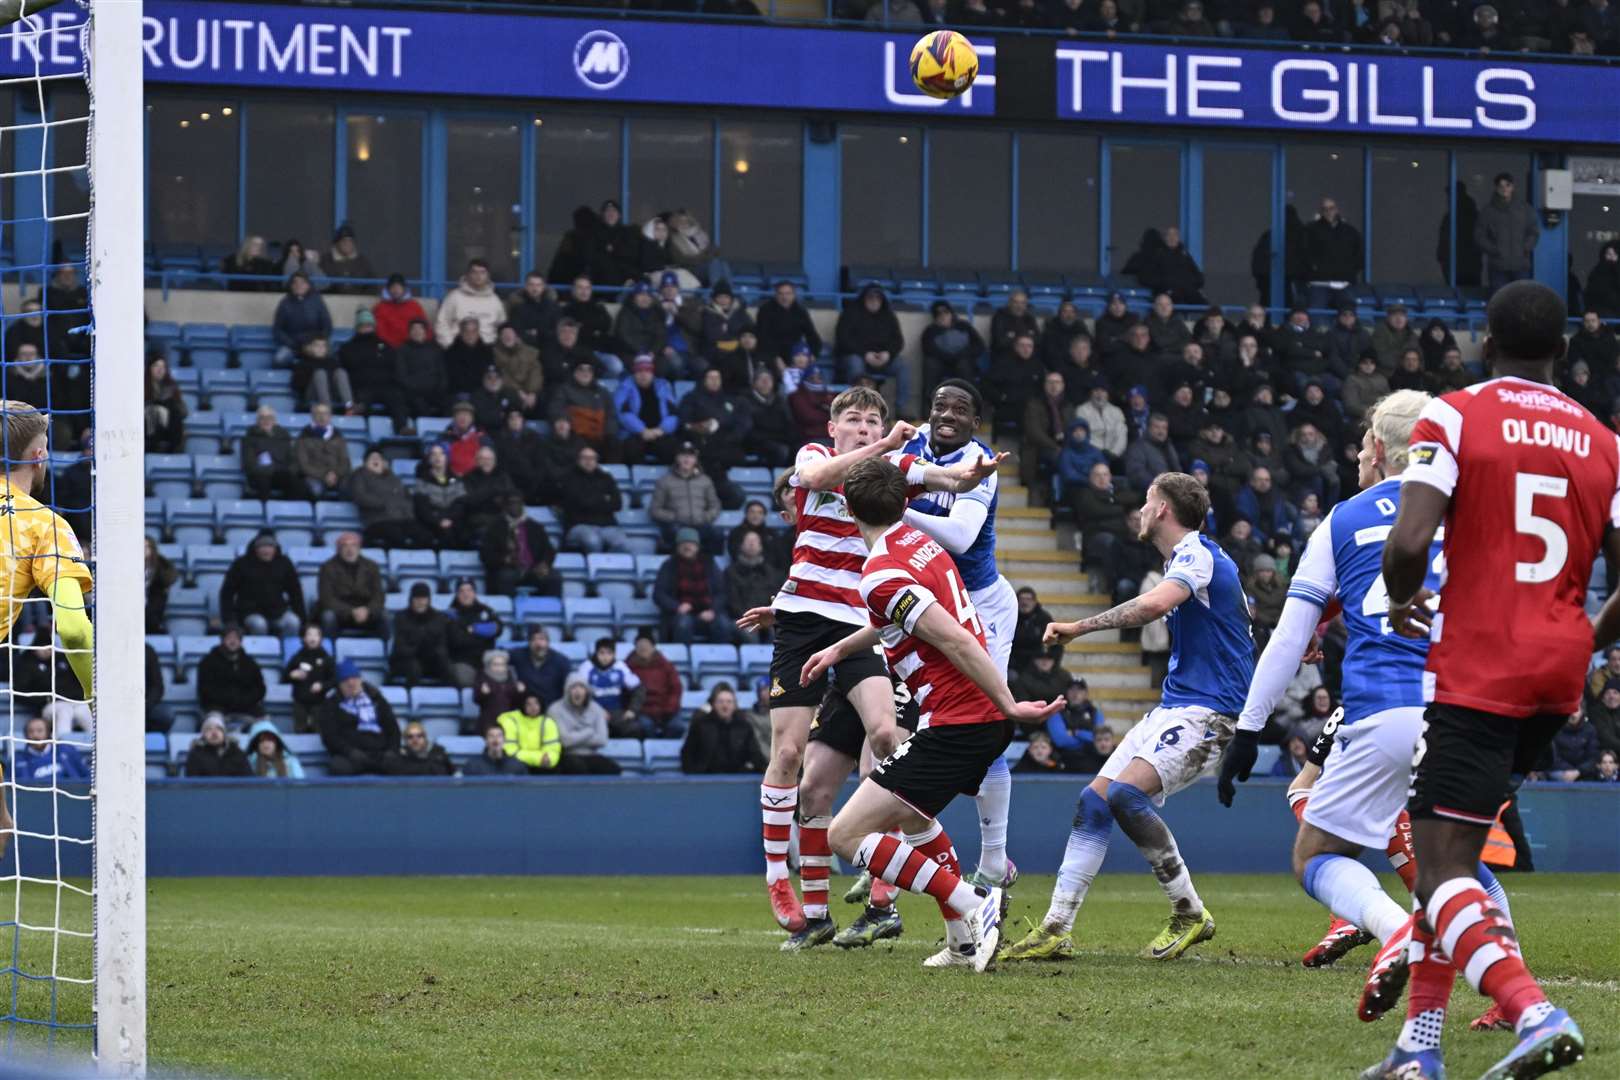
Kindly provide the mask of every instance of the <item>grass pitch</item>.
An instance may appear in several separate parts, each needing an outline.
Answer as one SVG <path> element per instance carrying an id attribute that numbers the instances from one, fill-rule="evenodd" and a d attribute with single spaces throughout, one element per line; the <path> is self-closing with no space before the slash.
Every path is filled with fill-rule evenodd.
<path id="1" fill-rule="evenodd" d="M 1326 926 L 1327 916 L 1282 876 L 1200 876 L 1196 884 L 1217 918 L 1218 936 L 1178 962 L 1156 963 L 1138 956 L 1167 914 L 1161 891 L 1145 873 L 1102 875 L 1081 913 L 1077 959 L 1066 963 L 1007 965 L 987 976 L 919 969 L 941 932 L 934 904 L 903 896 L 904 939 L 865 950 L 782 955 L 757 878 L 160 879 L 150 885 L 150 1050 L 155 1071 L 267 1077 L 812 1076 L 1347 1077 L 1383 1056 L 1399 1030 L 1395 1018 L 1363 1025 L 1352 1014 L 1370 946 L 1328 971 L 1304 971 L 1297 959 Z M 1528 960 L 1558 1002 L 1572 1010 L 1589 1038 L 1588 1058 L 1571 1076 L 1620 1077 L 1620 875 L 1505 877 Z M 1460 983 L 1447 1029 L 1447 1064 L 1454 1077 L 1475 1077 L 1511 1046 L 1511 1034 L 1466 1031 L 1484 1002 Z M 1012 930 L 1043 913 L 1052 879 L 1030 875 L 1016 889 Z M 834 914 L 842 925 L 858 912 L 836 899 L 850 879 L 834 879 Z"/>

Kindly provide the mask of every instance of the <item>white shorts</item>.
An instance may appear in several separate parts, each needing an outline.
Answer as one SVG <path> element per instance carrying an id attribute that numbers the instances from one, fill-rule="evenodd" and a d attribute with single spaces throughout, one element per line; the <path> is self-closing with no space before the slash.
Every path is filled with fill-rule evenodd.
<path id="1" fill-rule="evenodd" d="M 983 625 L 991 657 L 1004 680 L 1007 676 L 1012 645 L 1017 623 L 1017 601 L 1015 591 L 1004 576 L 998 576 L 996 582 L 990 586 L 969 593 L 969 597 Z"/>
<path id="2" fill-rule="evenodd" d="M 1402 707 L 1379 712 L 1337 729 L 1335 744 L 1325 762 L 1321 776 L 1310 789 L 1303 822 L 1340 839 L 1380 851 L 1387 843 L 1399 813 L 1406 804 L 1415 749 L 1423 729 L 1423 707 Z"/>
<path id="3" fill-rule="evenodd" d="M 1163 805 L 1166 797 L 1187 787 L 1218 761 L 1235 730 L 1236 718 L 1204 707 L 1193 706 L 1161 707 L 1151 711 L 1127 733 L 1104 764 L 1098 775 L 1109 780 L 1118 779 L 1132 759 L 1140 758 L 1152 765 L 1159 777 L 1162 791 L 1153 797 L 1155 805 Z"/>

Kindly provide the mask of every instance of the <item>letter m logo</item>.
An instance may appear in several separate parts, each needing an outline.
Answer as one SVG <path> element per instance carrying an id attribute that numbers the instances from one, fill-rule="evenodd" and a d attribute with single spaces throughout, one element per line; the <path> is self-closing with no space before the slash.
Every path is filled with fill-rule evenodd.
<path id="1" fill-rule="evenodd" d="M 620 48 L 615 42 L 598 41 L 593 43 L 581 64 L 581 73 L 587 75 L 616 75 L 621 69 Z"/>
<path id="2" fill-rule="evenodd" d="M 601 91 L 611 90 L 623 81 L 629 70 L 629 51 L 621 37 L 609 31 L 593 30 L 582 36 L 573 49 L 573 59 L 576 75 L 588 88 Z"/>

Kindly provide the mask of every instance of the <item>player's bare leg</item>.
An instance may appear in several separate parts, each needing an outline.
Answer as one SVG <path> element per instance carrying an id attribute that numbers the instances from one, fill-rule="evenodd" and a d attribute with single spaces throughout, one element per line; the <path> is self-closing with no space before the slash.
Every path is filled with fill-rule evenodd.
<path id="1" fill-rule="evenodd" d="M 774 916 L 783 928 L 796 933 L 805 927 L 803 911 L 788 876 L 787 856 L 793 820 L 797 811 L 799 776 L 814 708 L 793 706 L 771 709 L 770 714 L 772 729 L 770 753 L 760 790 L 767 889 Z"/>
<path id="2" fill-rule="evenodd" d="M 974 887 L 962 879 L 954 848 L 939 823 L 917 812 L 869 778 L 863 782 L 834 819 L 828 835 L 833 851 L 860 868 L 870 869 L 874 877 L 912 892 L 934 897 L 946 922 L 947 938 L 956 953 L 977 971 L 986 971 L 993 961 L 1000 936 L 999 918 L 1000 890 Z M 903 841 L 887 834 L 897 828 L 905 834 Z"/>

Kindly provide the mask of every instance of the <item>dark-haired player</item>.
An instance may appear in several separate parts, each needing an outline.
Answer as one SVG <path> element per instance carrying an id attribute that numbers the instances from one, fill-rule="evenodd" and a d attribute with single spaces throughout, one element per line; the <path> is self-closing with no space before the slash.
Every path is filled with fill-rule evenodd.
<path id="1" fill-rule="evenodd" d="M 1140 516 L 1140 540 L 1153 544 L 1168 563 L 1162 581 L 1144 594 L 1100 614 L 1069 623 L 1051 622 L 1043 638 L 1046 644 L 1062 643 L 1098 630 L 1137 627 L 1167 616 L 1173 642 L 1169 672 L 1163 684 L 1161 703 L 1128 732 L 1082 795 L 1048 912 L 1042 923 L 1007 951 L 1007 960 L 1061 959 L 1073 954 L 1071 934 L 1076 915 L 1103 860 L 1115 821 L 1146 858 L 1172 904 L 1168 923 L 1147 948 L 1152 959 L 1171 960 L 1216 933 L 1213 917 L 1196 892 L 1173 835 L 1155 808 L 1193 782 L 1231 739 L 1253 672 L 1253 648 L 1247 600 L 1236 565 L 1214 541 L 1199 532 L 1210 507 L 1207 492 L 1194 477 L 1181 473 L 1163 473 L 1151 483 Z"/>
<path id="2" fill-rule="evenodd" d="M 905 476 L 888 461 L 869 459 L 851 469 L 843 486 L 848 507 L 869 549 L 859 584 L 870 625 L 809 658 L 800 681 L 809 685 L 831 668 L 882 643 L 889 668 L 903 680 L 918 708 L 917 733 L 881 761 L 831 822 L 829 838 L 833 851 L 887 883 L 936 898 L 946 922 L 950 965 L 984 971 L 992 963 L 999 940 L 1001 888 L 974 886 L 961 879 L 955 853 L 936 817 L 957 794 L 976 791 L 990 763 L 1006 751 L 1016 722 L 1039 722 L 1062 706 L 1062 698 L 1046 703 L 1016 702 L 990 656 L 983 629 L 950 555 L 935 540 L 903 520 L 909 494 Z M 904 839 L 887 833 L 902 829 Z"/>
<path id="3" fill-rule="evenodd" d="M 1585 1051 L 1582 1034 L 1567 1013 L 1552 1006 L 1522 960 L 1513 926 L 1473 876 L 1494 814 L 1567 717 L 1579 709 L 1589 655 L 1620 635 L 1620 599 L 1612 597 L 1593 625 L 1583 610 L 1590 574 L 1601 544 L 1612 559 L 1620 558 L 1620 443 L 1593 415 L 1552 386 L 1554 364 L 1564 353 L 1565 304 L 1551 290 L 1531 281 L 1499 289 L 1488 305 L 1484 356 L 1495 377 L 1430 402 L 1414 427 L 1399 512 L 1383 553 L 1390 622 L 1399 634 L 1432 638 L 1423 684 L 1428 705 L 1408 800 L 1418 867 L 1418 911 L 1405 966 L 1379 981 L 1376 970 L 1364 995 L 1387 1008 L 1410 979 L 1407 1021 L 1389 1058 L 1361 1074 L 1368 1079 L 1441 1077 L 1440 1032 L 1456 971 L 1495 1002 L 1520 1037 L 1514 1050 L 1485 1074 L 1486 1080 L 1523 1080 L 1575 1063 Z M 1446 571 L 1437 612 L 1430 614 L 1424 582 L 1431 544 L 1443 522 Z"/>

